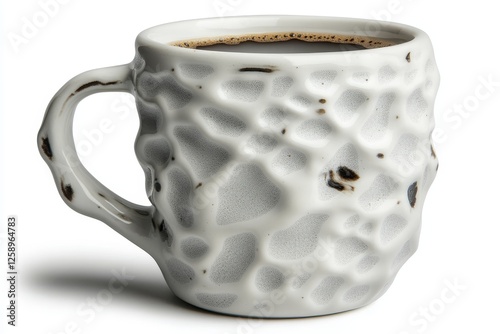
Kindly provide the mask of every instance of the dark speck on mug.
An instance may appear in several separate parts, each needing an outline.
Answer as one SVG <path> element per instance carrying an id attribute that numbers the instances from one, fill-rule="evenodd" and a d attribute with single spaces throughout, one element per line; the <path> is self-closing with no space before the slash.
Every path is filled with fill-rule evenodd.
<path id="1" fill-rule="evenodd" d="M 329 186 L 339 191 L 343 191 L 345 189 L 344 185 L 341 184 L 332 179 L 329 179 L 328 182 L 328 186 Z"/>
<path id="2" fill-rule="evenodd" d="M 52 160 L 53 155 L 49 140 L 49 138 L 47 137 L 43 138 L 42 139 L 42 145 L 41 147 L 43 151 L 48 158 Z"/>
<path id="3" fill-rule="evenodd" d="M 154 186 L 155 190 L 158 192 L 160 192 L 162 187 L 161 188 L 161 184 L 159 182 L 155 181 Z"/>
<path id="4" fill-rule="evenodd" d="M 67 200 L 72 201 L 74 193 L 74 192 L 71 185 L 69 184 L 64 184 L 64 183 L 61 179 L 60 187 L 61 185 L 61 190 L 64 196 Z"/>
<path id="5" fill-rule="evenodd" d="M 418 187 L 417 182 L 414 182 L 414 183 L 410 185 L 407 192 L 409 203 L 412 208 L 414 208 L 416 203 L 416 196 L 418 191 Z"/>
<path id="6" fill-rule="evenodd" d="M 337 170 L 337 172 L 342 179 L 347 180 L 352 180 L 354 181 L 359 179 L 359 175 L 351 169 L 345 166 L 339 166 Z"/>

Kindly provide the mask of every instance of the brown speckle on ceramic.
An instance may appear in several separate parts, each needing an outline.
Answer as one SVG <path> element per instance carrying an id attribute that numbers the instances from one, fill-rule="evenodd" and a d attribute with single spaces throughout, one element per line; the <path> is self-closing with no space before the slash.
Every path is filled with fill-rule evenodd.
<path id="1" fill-rule="evenodd" d="M 64 196 L 68 201 L 72 201 L 74 193 L 72 186 L 69 184 L 64 184 L 63 180 L 61 180 L 60 184 L 61 190 Z"/>
<path id="2" fill-rule="evenodd" d="M 359 179 L 359 175 L 351 169 L 345 166 L 339 166 L 337 170 L 338 175 L 343 179 L 345 180 L 354 181 Z"/>
<path id="3" fill-rule="evenodd" d="M 349 190 L 354 191 L 355 187 L 344 182 L 337 181 L 335 178 L 335 174 L 333 170 L 330 170 L 328 173 L 329 179 L 328 177 L 327 184 L 328 186 L 335 189 L 339 191 Z M 340 172 L 339 176 L 345 180 L 354 181 L 352 180 L 356 180 L 360 177 L 358 175 L 351 170 L 346 167 L 339 167 L 337 172 L 341 171 Z M 349 172 L 345 170 L 344 169 L 344 168 L 349 170 Z M 340 176 L 341 173 L 344 177 Z M 353 179 L 348 179 L 351 177 Z M 350 174 L 353 173 L 355 174 Z"/>
<path id="4" fill-rule="evenodd" d="M 418 191 L 418 187 L 417 182 L 414 182 L 414 183 L 410 185 L 407 192 L 408 196 L 409 203 L 412 208 L 414 208 L 416 203 L 416 196 Z"/>
<path id="5" fill-rule="evenodd" d="M 344 185 L 341 184 L 334 180 L 330 178 L 328 181 L 328 186 L 329 186 L 339 191 L 343 191 L 345 189 Z"/>
<path id="6" fill-rule="evenodd" d="M 75 93 L 81 92 L 82 91 L 90 87 L 99 85 L 101 86 L 114 85 L 118 83 L 118 81 L 106 82 L 105 83 L 100 81 L 93 81 L 80 86 L 77 90 L 76 88 Z"/>
<path id="7" fill-rule="evenodd" d="M 241 68 L 240 67 L 239 72 L 257 72 L 266 73 L 270 73 L 274 72 L 274 69 L 270 68 L 251 67 L 244 67 L 246 68 Z"/>
<path id="8" fill-rule="evenodd" d="M 154 187 L 157 192 L 160 192 L 162 188 L 160 183 L 156 181 L 155 180 Z"/>
<path id="9" fill-rule="evenodd" d="M 52 160 L 53 155 L 50 144 L 49 139 L 48 137 L 44 137 L 43 139 L 42 137 L 42 145 L 41 147 L 44 153 L 48 158 Z"/>

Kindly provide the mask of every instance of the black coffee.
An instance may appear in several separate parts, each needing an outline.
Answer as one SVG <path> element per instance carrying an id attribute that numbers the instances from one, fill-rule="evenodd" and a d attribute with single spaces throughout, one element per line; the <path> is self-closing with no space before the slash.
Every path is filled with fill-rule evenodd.
<path id="1" fill-rule="evenodd" d="M 390 40 L 366 36 L 317 33 L 291 33 L 277 33 L 253 34 L 234 36 L 223 36 L 215 38 L 209 38 L 178 41 L 170 44 L 180 47 L 215 51 L 234 52 L 257 53 L 302 53 L 325 52 L 333 52 L 359 50 L 390 46 L 398 43 Z"/>

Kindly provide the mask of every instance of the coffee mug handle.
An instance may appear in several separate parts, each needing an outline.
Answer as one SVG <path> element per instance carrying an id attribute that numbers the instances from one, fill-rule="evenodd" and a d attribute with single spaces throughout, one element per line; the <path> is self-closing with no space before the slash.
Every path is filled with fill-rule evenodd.
<path id="1" fill-rule="evenodd" d="M 38 137 L 38 146 L 41 154 L 51 170 L 61 197 L 71 208 L 80 213 L 101 220 L 143 249 L 150 244 L 146 240 L 151 238 L 154 224 L 152 224 L 153 206 L 146 207 L 134 204 L 120 197 L 107 188 L 91 175 L 83 165 L 78 157 L 75 147 L 72 128 L 75 110 L 79 102 L 89 95 L 101 92 L 133 92 L 130 64 L 92 70 L 81 74 L 68 81 L 55 95 L 48 106 Z"/>

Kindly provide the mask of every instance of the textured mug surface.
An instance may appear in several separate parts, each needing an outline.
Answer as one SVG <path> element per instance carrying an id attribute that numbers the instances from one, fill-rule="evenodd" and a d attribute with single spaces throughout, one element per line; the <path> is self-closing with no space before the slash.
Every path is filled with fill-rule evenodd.
<path id="1" fill-rule="evenodd" d="M 417 249 L 424 199 L 439 166 L 429 137 L 434 126 L 433 106 L 439 78 L 430 41 L 426 34 L 415 28 L 395 23 L 323 17 L 258 16 L 195 20 L 166 24 L 143 31 L 137 38 L 135 59 L 129 64 L 86 72 L 69 81 L 51 101 L 38 137 L 40 152 L 51 169 L 61 196 L 76 211 L 101 220 L 149 253 L 157 262 L 171 290 L 186 302 L 215 312 L 260 317 L 298 317 L 328 314 L 354 309 L 374 301 L 388 289 L 399 269 Z M 103 91 L 125 91 L 134 95 L 140 119 L 140 127 L 135 146 L 136 155 L 146 174 L 146 192 L 153 206 L 145 207 L 128 202 L 103 186 L 86 171 L 76 154 L 71 127 L 76 106 L 83 97 Z M 175 46 L 176 41 L 257 34 L 280 34 L 295 38 L 297 31 L 313 34 L 370 37 L 394 41 L 392 46 L 333 52 L 258 53 L 213 51 Z"/>

